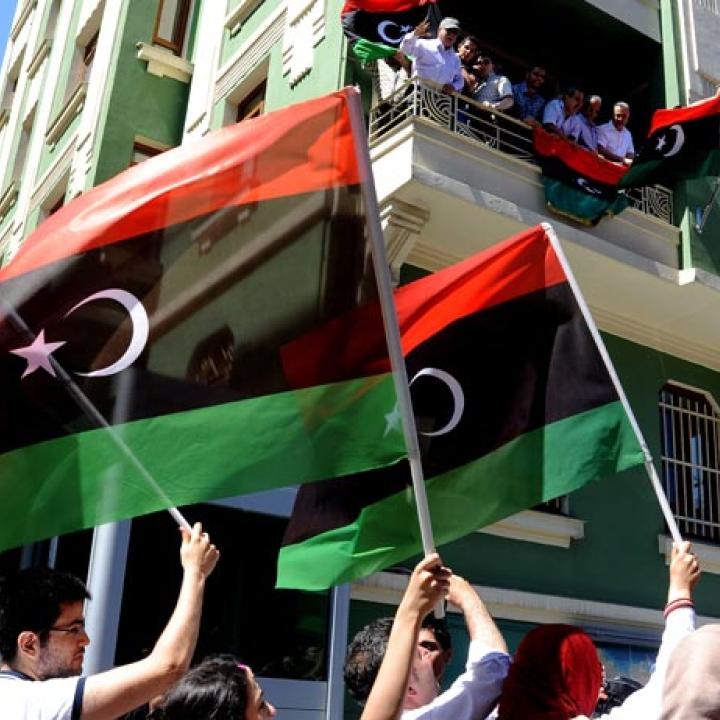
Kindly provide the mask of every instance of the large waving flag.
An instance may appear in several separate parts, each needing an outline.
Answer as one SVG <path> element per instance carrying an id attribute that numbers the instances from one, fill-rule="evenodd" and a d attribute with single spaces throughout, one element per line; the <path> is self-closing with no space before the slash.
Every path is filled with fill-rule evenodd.
<path id="1" fill-rule="evenodd" d="M 516 512 L 565 494 L 589 482 L 644 462 L 643 452 L 596 340 L 596 330 L 588 324 L 567 272 L 543 226 L 523 233 L 465 261 L 396 290 L 396 304 L 420 441 L 435 540 L 440 545 Z M 421 544 L 406 462 L 394 466 L 301 487 L 279 555 L 278 587 L 319 589 L 367 575 L 419 553 Z M 391 433 L 399 420 L 397 413 L 388 413 L 386 432 Z M 376 344 L 365 335 L 362 348 Z"/>
<path id="2" fill-rule="evenodd" d="M 352 49 L 357 56 L 366 61 L 389 57 L 396 53 L 403 36 L 409 32 L 426 18 L 429 9 L 437 0 L 346 0 L 341 12 L 341 18 L 344 31 L 352 45 Z"/>
<path id="3" fill-rule="evenodd" d="M 720 175 L 720 95 L 686 107 L 659 110 L 654 113 L 648 137 L 641 148 L 630 170 L 620 183 L 621 187 L 627 187 L 659 183 L 669 185 L 684 179 Z"/>
<path id="4" fill-rule="evenodd" d="M 377 297 L 361 199 L 361 174 L 348 106 L 355 91 L 347 90 L 227 128 L 141 164 L 87 193 L 50 217 L 24 244 L 15 259 L 0 271 L 0 549 L 170 506 L 361 472 L 406 456 L 401 432 L 386 433 L 384 417 L 396 403 L 392 377 L 383 370 L 372 374 L 348 364 L 330 377 L 318 374 L 308 384 L 289 382 L 281 350 L 297 338 Z M 381 314 L 364 312 L 363 322 L 374 334 L 381 333 Z"/>
<path id="5" fill-rule="evenodd" d="M 627 172 L 627 167 L 607 161 L 596 154 L 558 135 L 536 128 L 533 134 L 534 148 L 543 172 L 541 179 L 544 187 L 547 207 L 554 213 L 585 225 L 596 225 L 603 217 L 617 215 L 629 205 L 628 199 L 619 188 L 619 182 Z"/>

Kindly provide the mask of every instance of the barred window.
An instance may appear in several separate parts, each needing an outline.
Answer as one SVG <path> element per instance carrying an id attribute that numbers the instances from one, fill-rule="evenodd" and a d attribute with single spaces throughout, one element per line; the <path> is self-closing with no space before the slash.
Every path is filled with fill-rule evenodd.
<path id="1" fill-rule="evenodd" d="M 720 472 L 718 440 L 720 417 L 717 406 L 711 396 L 703 392 L 674 384 L 667 384 L 660 390 L 659 403 L 661 426 L 661 447 L 662 475 L 666 493 L 682 534 L 695 538 L 720 543 Z"/>

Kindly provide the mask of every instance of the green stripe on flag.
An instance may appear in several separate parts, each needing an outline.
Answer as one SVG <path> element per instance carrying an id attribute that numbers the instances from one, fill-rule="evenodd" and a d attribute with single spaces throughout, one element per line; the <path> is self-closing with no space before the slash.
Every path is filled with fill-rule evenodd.
<path id="1" fill-rule="evenodd" d="M 643 454 L 621 403 L 617 401 L 553 423 L 519 437 L 480 459 L 431 479 L 426 482 L 435 540 L 439 546 L 512 514 L 572 491 L 586 483 L 643 463 Z M 281 548 L 277 586 L 318 590 L 353 580 L 405 560 L 420 551 L 421 544 L 414 502 L 409 489 L 367 507 L 354 523 L 313 537 L 301 543 Z"/>
<path id="2" fill-rule="evenodd" d="M 0 550 L 42 538 L 156 511 L 167 507 L 226 497 L 350 474 L 397 462 L 406 455 L 402 433 L 395 429 L 388 433 L 385 417 L 396 404 L 392 375 L 386 374 L 206 407 L 117 425 L 112 428 L 156 480 L 168 498 L 164 501 L 115 445 L 106 429 L 91 430 L 12 451 L 0 457 L 0 493 L 5 521 L 0 526 Z"/>

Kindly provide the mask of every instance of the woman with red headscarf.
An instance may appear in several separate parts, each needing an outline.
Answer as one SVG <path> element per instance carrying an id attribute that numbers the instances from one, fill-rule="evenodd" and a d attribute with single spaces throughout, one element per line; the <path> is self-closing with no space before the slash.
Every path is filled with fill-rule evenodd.
<path id="1" fill-rule="evenodd" d="M 580 629 L 569 625 L 546 625 L 534 629 L 521 642 L 504 685 L 499 705 L 498 720 L 587 720 L 595 708 L 602 682 L 602 669 L 596 649 L 590 637 Z M 663 682 L 670 655 L 679 642 L 693 631 L 695 617 L 691 593 L 700 575 L 697 560 L 690 550 L 690 542 L 673 546 L 667 606 L 665 610 L 666 626 L 654 672 L 646 686 L 631 695 L 623 705 L 602 716 L 610 720 L 658 720 L 661 712 Z"/>

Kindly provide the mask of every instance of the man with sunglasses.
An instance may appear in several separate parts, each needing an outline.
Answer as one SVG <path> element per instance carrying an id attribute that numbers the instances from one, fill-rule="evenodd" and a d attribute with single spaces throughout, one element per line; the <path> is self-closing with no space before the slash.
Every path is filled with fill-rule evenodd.
<path id="1" fill-rule="evenodd" d="M 176 608 L 151 653 L 142 660 L 86 678 L 79 677 L 82 670 L 85 649 L 90 642 L 84 626 L 84 602 L 90 598 L 84 584 L 76 577 L 47 568 L 21 571 L 3 580 L 0 586 L 0 715 L 4 720 L 109 720 L 137 708 L 168 689 L 188 668 L 197 640 L 206 579 L 215 567 L 219 554 L 198 522 L 191 532 L 184 530 L 180 554 L 183 571 L 183 578 Z"/>
<path id="2" fill-rule="evenodd" d="M 460 32 L 460 26 L 457 19 L 447 16 L 440 23 L 436 38 L 431 39 L 426 37 L 430 27 L 429 20 L 425 20 L 403 38 L 400 45 L 400 51 L 413 58 L 412 75 L 423 81 L 428 81 L 441 87 L 443 93 L 461 92 L 464 87 L 464 79 L 461 69 L 461 62 L 453 47 Z"/>
<path id="3" fill-rule="evenodd" d="M 489 109 L 506 112 L 512 107 L 514 103 L 512 85 L 506 76 L 495 73 L 495 66 L 492 57 L 487 54 L 483 53 L 476 68 L 479 75 L 479 82 L 473 94 L 474 99 Z"/>

